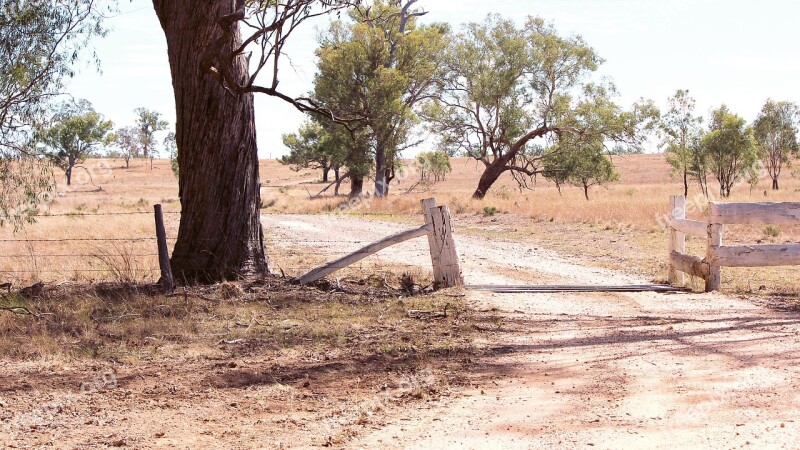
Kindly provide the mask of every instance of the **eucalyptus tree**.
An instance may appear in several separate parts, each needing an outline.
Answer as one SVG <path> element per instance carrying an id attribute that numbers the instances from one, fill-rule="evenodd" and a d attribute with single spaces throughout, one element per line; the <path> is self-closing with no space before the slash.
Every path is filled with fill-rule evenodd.
<path id="1" fill-rule="evenodd" d="M 581 188 L 587 201 L 590 199 L 589 194 L 590 189 L 595 186 L 602 186 L 620 179 L 602 141 L 587 142 L 579 139 L 571 139 L 565 136 L 554 146 L 546 151 L 547 158 L 543 158 L 543 176 L 555 183 L 560 192 L 563 185 L 568 184 Z"/>
<path id="2" fill-rule="evenodd" d="M 447 44 L 448 26 L 442 24 L 420 25 L 417 19 L 426 13 L 413 7 L 417 0 L 376 0 L 370 4 L 351 10 L 350 21 L 335 21 L 322 37 L 318 55 L 318 70 L 314 83 L 314 97 L 337 117 L 348 119 L 351 127 L 358 127 L 369 139 L 374 157 L 375 196 L 386 196 L 389 192 L 389 184 L 395 177 L 395 172 L 402 150 L 416 144 L 413 138 L 413 127 L 418 121 L 415 111 L 420 102 L 436 94 L 436 81 L 440 71 L 440 58 Z"/>
<path id="3" fill-rule="evenodd" d="M 142 151 L 141 156 L 147 158 L 154 156 L 156 142 L 155 135 L 156 132 L 167 130 L 169 126 L 168 122 L 162 119 L 161 113 L 147 109 L 147 108 L 140 107 L 133 110 L 137 117 L 136 122 L 136 126 L 138 131 L 140 147 Z"/>
<path id="4" fill-rule="evenodd" d="M 663 137 L 662 146 L 666 148 L 666 159 L 675 173 L 679 175 L 682 180 L 684 188 L 684 196 L 688 196 L 689 184 L 690 179 L 697 179 L 702 184 L 698 170 L 703 170 L 702 165 L 698 164 L 699 158 L 697 152 L 700 148 L 696 143 L 702 135 L 702 117 L 695 115 L 696 103 L 695 99 L 690 96 L 688 90 L 678 90 L 668 101 L 668 108 L 662 117 L 660 128 Z"/>
<path id="5" fill-rule="evenodd" d="M 727 106 L 723 105 L 712 111 L 708 134 L 703 137 L 701 142 L 702 150 L 705 154 L 710 172 L 715 176 L 720 186 L 720 196 L 729 198 L 733 186 L 740 181 L 752 178 L 753 172 L 758 170 L 759 154 L 752 128 L 748 126 L 746 120 L 730 111 Z"/>
<path id="6" fill-rule="evenodd" d="M 176 279 L 188 282 L 211 282 L 267 272 L 267 261 L 260 218 L 260 185 L 255 130 L 254 93 L 260 93 L 289 103 L 301 111 L 324 112 L 314 101 L 303 95 L 292 95 L 279 88 L 286 44 L 297 29 L 312 18 L 348 7 L 354 2 L 343 0 L 287 0 L 280 2 L 269 0 L 152 0 L 166 38 L 177 111 L 176 140 L 178 151 L 179 189 L 182 212 L 178 234 L 171 260 Z"/>
<path id="7" fill-rule="evenodd" d="M 16 226 L 29 219 L 52 186 L 51 170 L 42 160 L 30 156 L 29 145 L 33 126 L 45 116 L 50 102 L 61 93 L 67 79 L 74 75 L 73 65 L 82 58 L 92 38 L 106 34 L 101 24 L 104 13 L 93 0 L 76 1 L 66 0 L 38 1 L 4 0 L 0 9 L 0 108 L 0 225 L 10 221 Z"/>
<path id="8" fill-rule="evenodd" d="M 441 85 L 442 94 L 427 105 L 425 116 L 430 120 L 432 131 L 441 137 L 441 146 L 451 152 L 460 152 L 483 163 L 485 167 L 473 196 L 480 200 L 504 173 L 509 172 L 522 187 L 543 170 L 543 160 L 554 156 L 554 152 L 544 152 L 568 133 L 581 142 L 614 141 L 632 146 L 641 146 L 645 131 L 652 129 L 659 112 L 650 102 L 643 102 L 626 111 L 615 103 L 616 89 L 611 83 L 591 83 L 591 77 L 604 60 L 579 36 L 561 36 L 552 25 L 539 18 L 530 17 L 520 29 L 513 22 L 491 14 L 483 23 L 470 23 L 456 36 L 445 57 L 442 65 L 446 72 Z"/>
<path id="9" fill-rule="evenodd" d="M 754 126 L 754 135 L 761 151 L 761 162 L 766 169 L 772 180 L 772 190 L 779 190 L 779 178 L 784 166 L 791 166 L 791 157 L 799 152 L 797 121 L 800 116 L 800 109 L 796 104 L 789 102 L 779 102 L 768 100 L 756 120 Z"/>
<path id="10" fill-rule="evenodd" d="M 37 151 L 46 157 L 56 166 L 65 172 L 67 186 L 71 185 L 73 170 L 76 165 L 83 162 L 101 147 L 108 145 L 114 140 L 111 132 L 113 128 L 113 122 L 104 119 L 100 114 L 96 112 L 88 101 L 82 100 L 76 103 L 66 103 L 62 104 L 49 125 L 38 128 L 34 134 L 37 145 Z"/>

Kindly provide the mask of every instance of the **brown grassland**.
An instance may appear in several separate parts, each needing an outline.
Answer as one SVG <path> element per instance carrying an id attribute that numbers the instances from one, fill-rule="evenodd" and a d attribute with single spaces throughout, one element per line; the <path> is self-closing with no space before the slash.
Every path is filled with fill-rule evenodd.
<path id="1" fill-rule="evenodd" d="M 407 401 L 423 401 L 462 381 L 458 375 L 479 354 L 480 322 L 497 320 L 491 313 L 472 311 L 457 292 L 430 293 L 419 287 L 429 284 L 430 273 L 372 258 L 358 268 L 342 271 L 340 286 L 299 288 L 278 277 L 178 291 L 173 297 L 157 294 L 151 286 L 158 276 L 151 205 L 160 203 L 165 207 L 168 237 L 175 238 L 179 219 L 177 184 L 167 161 L 135 161 L 128 170 L 120 160 L 92 160 L 85 165 L 94 171 L 93 185 L 79 181 L 71 190 L 59 185 L 60 195 L 35 221 L 20 230 L 0 229 L 0 284 L 12 281 L 15 289 L 40 281 L 47 283 L 43 295 L 1 294 L 0 307 L 22 306 L 26 310 L 0 311 L 0 403 L 24 409 L 26 400 L 17 393 L 77 389 L 84 381 L 87 366 L 99 372 L 134 367 L 139 375 L 107 401 L 122 404 L 131 390 L 170 390 L 172 407 L 209 408 L 216 402 L 230 402 L 225 412 L 210 416 L 209 433 L 224 442 L 226 414 L 245 419 L 254 411 L 274 425 L 269 434 L 276 439 L 303 428 L 308 445 L 341 444 L 379 410 Z M 430 197 L 450 206 L 458 233 L 491 235 L 541 246 L 590 265 L 641 274 L 657 282 L 665 282 L 667 233 L 661 226 L 668 209 L 668 197 L 682 191 L 661 154 L 614 157 L 622 181 L 592 191 L 588 202 L 579 188 L 558 189 L 541 179 L 532 190 L 519 190 L 508 177 L 481 201 L 470 200 L 481 168 L 474 160 L 453 159 L 453 171 L 445 181 L 431 185 L 421 184 L 413 168 L 391 186 L 392 195 L 384 199 L 368 199 L 340 209 L 347 197 L 309 198 L 324 188 L 317 170 L 293 170 L 274 161 L 262 161 L 263 213 L 293 214 L 339 213 L 403 223 L 420 223 L 420 199 Z M 798 286 L 795 268 L 723 269 L 724 291 L 750 296 L 797 296 Z M 310 242 L 275 243 L 267 228 L 267 244 L 273 269 L 294 277 L 324 261 Z M 727 227 L 725 243 L 769 243 L 800 242 L 800 227 Z M 772 192 L 766 179 L 756 189 L 738 185 L 731 201 L 799 201 L 800 181 L 786 172 L 780 192 Z M 706 203 L 691 186 L 689 218 L 702 218 Z M 408 310 L 450 311 L 447 316 L 433 321 L 409 318 Z M 85 438 L 115 446 L 120 440 L 88 425 Z M 233 403 L 221 392 L 246 385 L 257 391 Z M 418 284 L 413 295 L 400 287 L 405 273 Z M 52 434 L 24 438 L 29 445 L 46 445 Z M 689 250 L 702 254 L 704 241 L 690 240 Z M 173 374 L 169 385 L 156 383 L 163 371 Z M 209 388 L 201 399 L 191 392 L 194 385 Z M 398 391 L 398 380 L 416 380 Z M 269 366 L 268 375 L 250 368 Z"/>

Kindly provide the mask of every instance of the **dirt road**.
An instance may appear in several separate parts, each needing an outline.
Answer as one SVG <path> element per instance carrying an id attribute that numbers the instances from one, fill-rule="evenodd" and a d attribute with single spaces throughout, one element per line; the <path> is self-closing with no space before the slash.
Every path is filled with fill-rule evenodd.
<path id="1" fill-rule="evenodd" d="M 800 312 L 764 308 L 749 301 L 712 294 L 495 294 L 468 292 L 469 299 L 479 309 L 497 311 L 496 329 L 487 330 L 486 357 L 472 377 L 473 385 L 450 398 L 392 417 L 387 426 L 363 435 L 349 445 L 355 448 L 688 448 L 799 448 L 800 432 Z M 467 283 L 493 284 L 532 283 L 620 284 L 648 282 L 633 276 L 575 264 L 568 258 L 538 247 L 535 242 L 517 243 L 487 236 L 457 235 L 457 243 Z M 337 254 L 360 247 L 359 242 L 380 238 L 406 226 L 393 223 L 324 216 L 264 216 L 272 240 L 286 244 L 309 241 L 323 253 Z M 430 266 L 424 239 L 398 245 L 396 255 L 384 250 L 381 260 Z M 332 244 L 329 239 L 349 242 Z"/>

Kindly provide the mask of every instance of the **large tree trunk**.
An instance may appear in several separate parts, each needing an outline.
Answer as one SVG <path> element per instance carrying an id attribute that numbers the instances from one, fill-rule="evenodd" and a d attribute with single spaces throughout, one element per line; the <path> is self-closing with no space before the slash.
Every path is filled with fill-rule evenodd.
<path id="1" fill-rule="evenodd" d="M 260 214 L 259 171 L 255 129 L 255 119 L 252 94 L 234 95 L 224 90 L 220 83 L 201 70 L 204 52 L 222 33 L 216 19 L 234 12 L 234 0 L 153 0 L 154 6 L 166 36 L 177 111 L 176 138 L 178 149 L 180 199 L 182 212 L 177 239 L 171 261 L 176 281 L 207 283 L 267 272 L 267 265 Z M 232 73 L 244 80 L 248 73 L 246 58 L 238 58 Z M 241 40 L 239 30 L 235 27 L 229 47 L 239 46 Z"/>
<path id="2" fill-rule="evenodd" d="M 71 182 L 73 166 L 71 165 L 69 165 L 66 170 L 65 173 L 67 186 L 71 186 Z"/>
<path id="3" fill-rule="evenodd" d="M 494 161 L 491 165 L 487 166 L 480 178 L 478 186 L 472 197 L 479 200 L 484 198 L 488 191 L 492 186 L 506 170 L 506 161 L 502 159 L 499 159 Z"/>
<path id="4" fill-rule="evenodd" d="M 389 179 L 390 171 L 387 167 L 387 156 L 385 147 L 380 144 L 376 145 L 375 165 L 376 169 L 375 176 L 375 197 L 386 197 L 389 193 Z"/>
<path id="5" fill-rule="evenodd" d="M 773 178 L 773 187 L 772 185 L 773 190 L 779 190 L 779 184 L 778 177 L 774 177 L 776 178 Z"/>
<path id="6" fill-rule="evenodd" d="M 358 175 L 354 175 L 350 174 L 351 184 L 351 189 L 348 197 L 352 199 L 361 196 L 363 192 L 364 178 Z"/>

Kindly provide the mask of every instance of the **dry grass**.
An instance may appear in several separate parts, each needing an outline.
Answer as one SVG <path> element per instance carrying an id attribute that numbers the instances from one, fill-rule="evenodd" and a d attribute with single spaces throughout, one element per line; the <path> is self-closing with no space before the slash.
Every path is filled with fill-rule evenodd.
<path id="1" fill-rule="evenodd" d="M 665 235 L 661 227 L 668 208 L 668 196 L 683 192 L 680 183 L 670 177 L 669 168 L 661 154 L 614 157 L 622 180 L 606 188 L 593 189 L 590 202 L 583 199 L 580 189 L 567 187 L 561 192 L 541 178 L 534 190 L 519 191 L 510 177 L 505 177 L 482 202 L 470 199 L 482 166 L 471 159 L 454 159 L 454 171 L 444 182 L 406 192 L 418 182 L 415 174 L 409 172 L 406 178 L 392 185 L 392 195 L 385 199 L 371 199 L 345 209 L 344 213 L 401 221 L 418 219 L 421 198 L 433 197 L 449 205 L 461 224 L 480 222 L 485 210 L 498 210 L 495 215 L 485 219 L 511 223 L 507 234 L 518 228 L 522 238 L 540 240 L 555 250 L 591 257 L 596 264 L 642 272 L 656 279 L 663 279 Z M 149 241 L 119 243 L 71 241 L 75 237 L 121 238 L 153 236 L 152 203 L 163 203 L 166 211 L 178 211 L 177 184 L 167 161 L 156 161 L 154 168 L 137 160 L 129 170 L 119 161 L 111 161 L 112 170 L 101 171 L 94 181 L 104 189 L 99 192 L 80 186 L 60 196 L 48 211 L 43 211 L 38 223 L 15 235 L 8 229 L 0 230 L 0 239 L 65 239 L 65 242 L 0 242 L 0 272 L 6 271 L 3 277 L 19 284 L 41 279 L 49 281 L 87 281 L 136 279 L 153 282 L 158 276 L 155 242 Z M 346 199 L 329 196 L 313 200 L 308 198 L 323 188 L 318 171 L 304 170 L 297 172 L 273 160 L 261 162 L 264 213 L 322 213 L 339 212 Z M 800 242 L 800 227 L 734 227 L 726 227 L 725 241 L 731 243 Z M 323 261 L 309 246 L 279 246 L 269 241 L 272 262 L 287 274 L 295 275 Z M 790 269 L 772 269 L 743 271 L 731 269 L 729 281 L 741 291 L 763 286 L 787 289 L 793 286 Z M 799 201 L 800 181 L 786 173 L 779 192 L 770 191 L 766 179 L 752 193 L 748 185 L 737 186 L 730 201 Z M 690 198 L 690 218 L 702 218 L 706 205 L 693 186 Z M 176 236 L 179 215 L 166 214 L 168 237 Z M 80 215 L 112 212 L 143 213 L 139 215 L 94 217 Z M 602 245 L 584 246 L 587 236 Z M 379 272 L 406 270 L 401 267 L 389 266 Z M 702 251 L 700 242 L 695 242 L 695 251 Z"/>
<path id="2" fill-rule="evenodd" d="M 66 285 L 48 288 L 40 297 L 28 298 L 13 294 L 0 299 L 0 307 L 23 307 L 34 316 L 0 311 L 0 358 L 46 360 L 88 357 L 133 365 L 145 359 L 168 359 L 179 354 L 209 355 L 218 354 L 218 345 L 224 343 L 239 352 L 283 352 L 301 346 L 305 351 L 341 353 L 356 341 L 369 341 L 365 348 L 382 355 L 394 357 L 467 351 L 471 348 L 472 318 L 458 296 L 428 295 L 409 297 L 405 291 L 392 289 L 382 284 L 342 280 L 340 287 L 326 290 L 296 287 L 279 280 L 268 280 L 246 283 L 226 283 L 206 288 L 199 288 L 169 296 L 158 294 L 152 287 L 128 284 Z M 446 304 L 450 315 L 438 323 L 410 320 L 405 313 L 410 309 L 443 310 Z M 396 276 L 389 284 L 398 286 L 401 280 Z"/>

